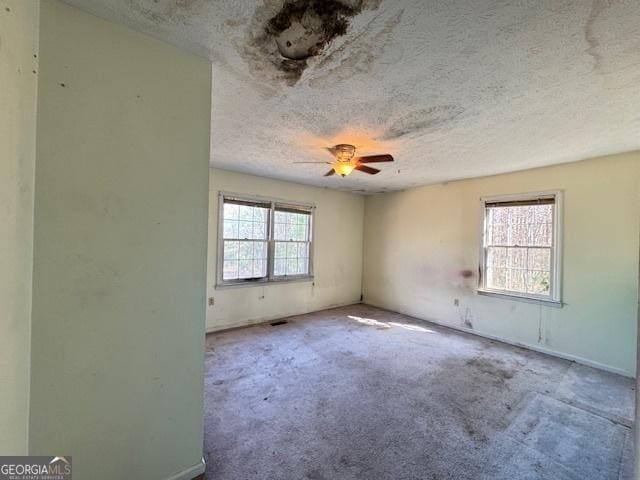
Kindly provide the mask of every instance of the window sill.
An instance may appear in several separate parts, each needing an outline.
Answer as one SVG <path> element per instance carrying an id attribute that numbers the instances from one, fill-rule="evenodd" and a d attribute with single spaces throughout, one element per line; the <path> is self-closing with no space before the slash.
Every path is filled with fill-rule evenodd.
<path id="1" fill-rule="evenodd" d="M 314 276 L 296 276 L 294 277 L 277 279 L 239 282 L 229 282 L 216 284 L 215 289 L 220 290 L 238 288 L 265 286 L 281 284 L 304 282 L 314 282 Z"/>
<path id="2" fill-rule="evenodd" d="M 478 289 L 477 292 L 480 295 L 493 297 L 505 299 L 510 300 L 519 301 L 527 303 L 539 304 L 556 308 L 562 308 L 564 304 L 560 301 L 551 300 L 515 294 L 516 293 L 509 293 L 482 289 Z"/>

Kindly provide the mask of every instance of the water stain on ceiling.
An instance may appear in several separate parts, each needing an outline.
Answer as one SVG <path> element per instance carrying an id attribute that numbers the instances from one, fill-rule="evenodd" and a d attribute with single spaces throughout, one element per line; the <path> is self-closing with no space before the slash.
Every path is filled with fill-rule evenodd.
<path id="1" fill-rule="evenodd" d="M 465 108 L 454 105 L 439 105 L 431 107 L 412 111 L 395 120 L 388 128 L 382 139 L 389 140 L 411 135 L 423 135 L 444 127 L 452 123 L 465 112 Z"/>
<path id="2" fill-rule="evenodd" d="M 257 8 L 248 31 L 248 40 L 242 52 L 255 73 L 261 75 L 271 68 L 277 69 L 276 80 L 291 86 L 296 84 L 308 66 L 308 59 L 323 53 L 333 40 L 347 33 L 352 19 L 363 11 L 378 8 L 381 0 L 286 0 L 276 12 L 271 14 L 273 2 L 267 2 L 261 7 Z"/>

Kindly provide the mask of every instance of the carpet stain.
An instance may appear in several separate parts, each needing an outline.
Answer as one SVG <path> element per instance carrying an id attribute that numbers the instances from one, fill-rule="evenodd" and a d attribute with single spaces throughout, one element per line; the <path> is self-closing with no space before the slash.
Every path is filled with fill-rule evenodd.
<path id="1" fill-rule="evenodd" d="M 480 373 L 492 376 L 502 382 L 512 379 L 516 373 L 512 370 L 503 367 L 504 363 L 502 360 L 492 360 L 485 358 L 475 357 L 465 362 L 467 366 L 477 369 Z"/>

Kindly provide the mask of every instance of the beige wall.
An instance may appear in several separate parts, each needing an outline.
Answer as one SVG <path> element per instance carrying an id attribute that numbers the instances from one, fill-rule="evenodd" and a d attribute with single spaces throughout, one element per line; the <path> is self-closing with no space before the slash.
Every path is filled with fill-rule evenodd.
<path id="1" fill-rule="evenodd" d="M 165 44 L 51 0 L 41 3 L 41 51 L 37 135 L 34 256 L 32 362 L 30 430 L 30 453 L 73 455 L 75 479 L 166 479 L 181 471 L 187 479 L 201 471 L 206 257 L 211 72 L 209 63 Z"/>
<path id="2" fill-rule="evenodd" d="M 29 374 L 31 308 L 31 286 L 33 234 L 33 196 L 34 182 L 38 37 L 39 3 L 21 0 L 0 0 L 0 235 L 0 455 L 23 455 L 27 453 L 28 436 Z"/>
<path id="3" fill-rule="evenodd" d="M 362 262 L 362 237 L 364 200 L 362 196 L 219 170 L 210 170 L 208 288 L 208 295 L 214 297 L 215 305 L 207 307 L 207 330 L 210 331 L 249 324 L 280 317 L 314 311 L 329 307 L 359 302 L 361 292 Z M 296 202 L 312 203 L 316 205 L 314 232 L 314 281 L 215 289 L 216 273 L 218 218 L 218 195 L 220 191 L 273 197 Z"/>
<path id="4" fill-rule="evenodd" d="M 474 332 L 548 351 L 630 375 L 635 372 L 640 202 L 640 152 L 636 152 L 559 166 L 412 189 L 404 192 L 367 197 L 365 205 L 364 302 L 458 328 L 465 328 L 465 319 L 472 323 Z M 481 223 L 479 198 L 485 196 L 547 190 L 564 189 L 564 232 L 563 309 L 477 295 L 476 291 Z M 464 278 L 462 270 L 471 270 L 475 274 L 470 278 Z M 454 299 L 459 299 L 459 306 L 454 306 Z"/>

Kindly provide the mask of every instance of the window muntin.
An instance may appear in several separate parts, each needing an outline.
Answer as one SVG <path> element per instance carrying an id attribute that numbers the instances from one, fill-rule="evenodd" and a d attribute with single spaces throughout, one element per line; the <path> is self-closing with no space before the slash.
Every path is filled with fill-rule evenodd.
<path id="1" fill-rule="evenodd" d="M 548 194 L 539 196 L 498 198 L 484 201 L 484 230 L 482 250 L 483 260 L 480 290 L 495 293 L 500 293 L 540 300 L 559 302 L 559 259 L 557 226 L 558 194 Z"/>
<path id="2" fill-rule="evenodd" d="M 300 278 L 309 278 L 312 274 L 312 219 L 313 207 L 305 205 L 291 205 L 269 200 L 256 200 L 221 194 L 220 199 L 221 204 L 219 226 L 220 249 L 219 253 L 218 284 L 236 284 L 254 282 L 279 281 Z"/>

